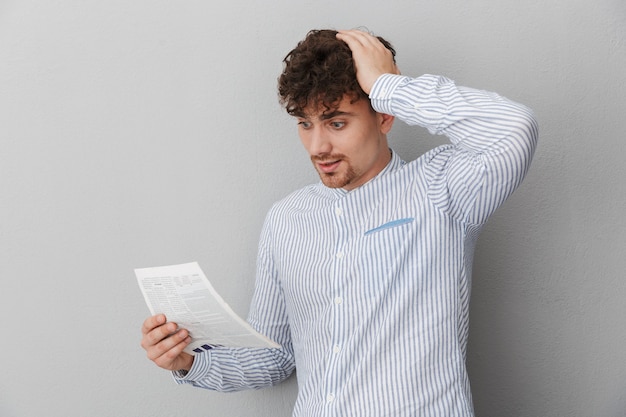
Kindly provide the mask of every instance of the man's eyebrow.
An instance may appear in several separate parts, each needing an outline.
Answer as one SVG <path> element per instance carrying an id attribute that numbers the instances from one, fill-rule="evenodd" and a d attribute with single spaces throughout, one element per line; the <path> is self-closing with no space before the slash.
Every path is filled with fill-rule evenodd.
<path id="1" fill-rule="evenodd" d="M 353 116 L 354 114 L 355 113 L 336 110 L 328 113 L 324 113 L 320 116 L 320 120 L 326 120 L 331 119 L 335 117 L 342 116 Z"/>

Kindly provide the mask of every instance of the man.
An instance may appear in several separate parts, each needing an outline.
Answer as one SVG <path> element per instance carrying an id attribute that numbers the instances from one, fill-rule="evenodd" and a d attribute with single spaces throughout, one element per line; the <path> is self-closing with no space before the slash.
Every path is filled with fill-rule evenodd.
<path id="1" fill-rule="evenodd" d="M 413 78 L 400 75 L 394 60 L 395 52 L 386 41 L 357 30 L 343 31 L 313 31 L 287 55 L 279 84 L 280 101 L 297 120 L 300 137 L 322 182 L 298 190 L 273 206 L 267 216 L 259 244 L 256 287 L 248 319 L 253 327 L 283 346 L 279 349 L 217 349 L 192 357 L 182 351 L 189 341 L 188 333 L 159 314 L 144 321 L 142 344 L 151 360 L 164 369 L 172 370 L 177 382 L 223 391 L 270 386 L 287 378 L 296 367 L 299 390 L 293 416 L 473 416 L 470 388 L 465 366 L 471 269 L 475 242 L 484 223 L 520 183 L 528 169 L 537 140 L 537 126 L 530 110 L 495 94 L 456 86 L 450 79 L 429 75 Z M 446 134 L 452 143 L 432 150 L 411 163 L 404 163 L 388 146 L 387 137 L 395 118 L 427 128 L 433 134 Z"/>

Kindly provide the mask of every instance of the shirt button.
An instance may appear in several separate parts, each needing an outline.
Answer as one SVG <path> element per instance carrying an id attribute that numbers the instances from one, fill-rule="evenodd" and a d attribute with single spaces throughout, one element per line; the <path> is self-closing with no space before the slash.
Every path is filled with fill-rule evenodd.
<path id="1" fill-rule="evenodd" d="M 341 259 L 339 260 L 343 259 L 344 255 L 344 253 L 340 251 L 339 253 L 338 251 L 336 255 L 337 259 Z"/>
<path id="2" fill-rule="evenodd" d="M 341 351 L 341 347 L 338 345 L 334 345 L 333 350 L 334 353 L 336 354 L 340 352 Z"/>
<path id="3" fill-rule="evenodd" d="M 337 216 L 341 216 L 343 214 L 343 210 L 339 207 L 335 208 L 335 213 Z"/>
<path id="4" fill-rule="evenodd" d="M 328 394 L 326 398 L 327 402 L 329 403 L 333 402 L 335 398 L 334 394 L 330 393 L 332 394 Z"/>
<path id="5" fill-rule="evenodd" d="M 343 300 L 342 297 L 338 296 L 339 297 L 335 297 L 334 302 L 337 306 L 338 305 L 342 304 Z"/>

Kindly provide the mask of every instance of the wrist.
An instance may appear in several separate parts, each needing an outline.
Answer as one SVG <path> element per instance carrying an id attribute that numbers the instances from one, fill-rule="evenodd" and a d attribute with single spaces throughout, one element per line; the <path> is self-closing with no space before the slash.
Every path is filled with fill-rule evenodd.
<path id="1" fill-rule="evenodd" d="M 193 365 L 194 360 L 194 356 L 191 355 L 184 352 L 181 356 L 182 361 L 181 365 L 177 371 L 185 374 L 189 372 L 191 369 Z"/>

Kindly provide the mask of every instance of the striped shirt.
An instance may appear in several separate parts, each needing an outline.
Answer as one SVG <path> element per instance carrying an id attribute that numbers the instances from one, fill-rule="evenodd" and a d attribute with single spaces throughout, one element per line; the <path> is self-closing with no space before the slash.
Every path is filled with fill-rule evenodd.
<path id="1" fill-rule="evenodd" d="M 407 123 L 424 127 L 434 134 L 445 134 L 452 143 L 435 148 L 408 164 L 393 153 L 389 165 L 368 183 L 351 191 L 329 188 L 320 183 L 298 190 L 273 206 L 266 218 L 259 245 L 256 287 L 248 319 L 254 328 L 282 345 L 282 349 L 215 349 L 197 356 L 189 373 L 174 373 L 176 381 L 214 390 L 228 391 L 273 385 L 287 378 L 296 367 L 299 390 L 293 416 L 473 416 L 471 393 L 465 365 L 472 262 L 476 240 L 486 220 L 519 185 L 528 169 L 537 140 L 537 126 L 530 109 L 491 93 L 457 86 L 448 78 L 426 75 L 416 78 L 388 74 L 379 77 L 369 96 L 376 111 L 393 115 Z"/>

